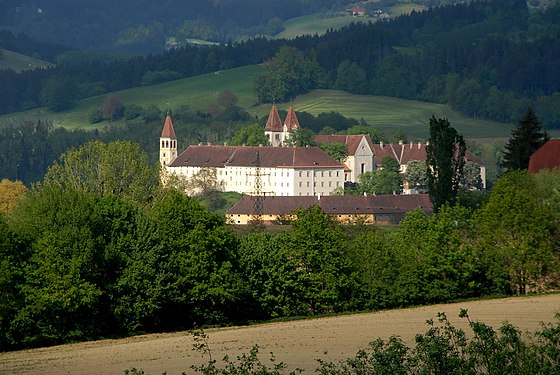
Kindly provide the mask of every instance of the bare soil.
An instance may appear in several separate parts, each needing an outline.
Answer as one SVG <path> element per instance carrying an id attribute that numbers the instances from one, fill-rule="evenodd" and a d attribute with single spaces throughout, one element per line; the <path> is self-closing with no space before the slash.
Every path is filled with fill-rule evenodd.
<path id="1" fill-rule="evenodd" d="M 317 359 L 336 361 L 354 356 L 358 350 L 377 338 L 386 339 L 396 334 L 413 347 L 415 334 L 426 332 L 426 319 L 435 318 L 438 312 L 445 312 L 452 324 L 468 331 L 466 320 L 458 318 L 460 308 L 468 308 L 471 320 L 478 320 L 497 328 L 506 320 L 524 331 L 534 332 L 539 329 L 541 322 L 556 322 L 555 314 L 560 312 L 560 294 L 466 302 L 314 319 L 207 330 L 212 357 L 220 362 L 225 353 L 232 357 L 248 352 L 254 344 L 258 344 L 260 359 L 267 363 L 272 351 L 278 361 L 284 362 L 291 369 L 300 368 L 311 374 L 318 367 Z M 208 358 L 192 350 L 193 337 L 186 332 L 136 336 L 117 340 L 104 340 L 14 352 L 0 353 L 0 374 L 124 374 L 124 370 L 133 368 L 142 369 L 148 374 L 168 374 L 195 373 L 189 366 L 206 362 Z"/>

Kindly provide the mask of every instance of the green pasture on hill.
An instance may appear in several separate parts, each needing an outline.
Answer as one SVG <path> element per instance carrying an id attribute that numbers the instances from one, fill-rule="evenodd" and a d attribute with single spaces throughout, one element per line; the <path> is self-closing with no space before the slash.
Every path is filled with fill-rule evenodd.
<path id="1" fill-rule="evenodd" d="M 336 17 L 322 17 L 319 13 L 313 14 L 290 19 L 284 22 L 284 26 L 285 30 L 275 36 L 275 38 L 284 38 L 289 39 L 304 35 L 324 34 L 329 29 L 338 29 L 352 23 L 365 22 L 372 19 L 366 18 L 359 18 L 345 15 Z"/>
<path id="2" fill-rule="evenodd" d="M 292 104 L 297 111 L 303 111 L 316 115 L 326 112 L 338 112 L 347 117 L 366 120 L 368 124 L 383 130 L 388 134 L 401 130 L 410 138 L 421 139 L 428 139 L 429 131 L 428 124 L 431 116 L 448 118 L 451 124 L 466 138 L 498 138 L 509 137 L 513 125 L 490 121 L 480 120 L 465 117 L 454 111 L 447 105 L 400 99 L 389 97 L 350 94 L 342 91 L 332 90 L 316 90 L 308 94 L 297 97 Z M 253 110 L 261 116 L 270 110 L 270 105 L 262 105 Z M 277 108 L 287 110 L 290 104 L 278 104 Z"/>
<path id="3" fill-rule="evenodd" d="M 0 70 L 12 69 L 17 72 L 20 72 L 24 70 L 27 70 L 54 66 L 54 64 L 38 59 L 8 50 L 2 50 L 3 52 L 0 58 Z"/>
<path id="4" fill-rule="evenodd" d="M 510 136 L 513 125 L 468 118 L 455 112 L 445 105 L 378 96 L 356 95 L 334 90 L 316 90 L 308 94 L 297 97 L 293 102 L 296 111 L 305 111 L 315 115 L 325 112 L 336 111 L 347 117 L 366 120 L 370 125 L 382 129 L 389 135 L 401 129 L 410 139 L 426 139 L 428 135 L 428 121 L 432 115 L 448 118 L 452 125 L 467 138 L 506 138 Z M 252 115 L 265 116 L 270 112 L 271 103 L 256 105 L 257 98 L 253 92 L 253 76 L 262 70 L 261 66 L 252 65 L 154 85 L 119 91 L 112 94 L 117 96 L 124 105 L 135 104 L 144 107 L 155 103 L 163 112 L 168 107 L 172 109 L 185 105 L 194 110 L 204 110 L 209 102 L 215 99 L 221 91 L 230 90 L 238 96 L 240 106 L 244 108 Z M 26 119 L 34 120 L 40 119 L 53 121 L 55 125 L 70 128 L 100 129 L 110 123 L 89 124 L 88 115 L 94 107 L 100 107 L 106 95 L 96 97 L 81 100 L 70 110 L 59 113 L 52 113 L 43 108 L 1 116 L 0 125 L 16 124 Z M 290 103 L 277 104 L 279 109 L 288 110 Z M 115 124 L 124 124 L 126 120 L 119 120 Z"/>

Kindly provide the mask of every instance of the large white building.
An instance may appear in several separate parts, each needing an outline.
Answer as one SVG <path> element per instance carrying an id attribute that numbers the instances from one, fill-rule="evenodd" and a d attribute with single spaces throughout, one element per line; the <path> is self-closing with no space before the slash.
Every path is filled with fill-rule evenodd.
<path id="1" fill-rule="evenodd" d="M 216 180 L 216 186 L 223 191 L 232 191 L 247 194 L 253 194 L 258 191 L 267 196 L 299 196 L 330 195 L 335 189 L 344 185 L 344 165 L 338 162 L 317 147 L 294 147 L 212 146 L 190 146 L 177 156 L 177 141 L 170 116 L 168 114 L 160 139 L 160 163 L 169 175 L 174 175 L 188 181 L 208 171 Z M 255 186 L 258 180 L 261 186 Z"/>

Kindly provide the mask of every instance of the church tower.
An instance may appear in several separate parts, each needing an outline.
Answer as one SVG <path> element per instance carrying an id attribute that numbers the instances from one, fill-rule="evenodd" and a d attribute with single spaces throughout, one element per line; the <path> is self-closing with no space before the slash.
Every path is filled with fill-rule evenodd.
<path id="1" fill-rule="evenodd" d="M 290 138 L 293 131 L 300 129 L 299 119 L 298 121 L 294 108 L 291 105 L 290 108 L 286 116 L 286 118 L 284 122 L 283 131 L 283 135 L 282 137 L 283 143 L 287 143 Z"/>
<path id="2" fill-rule="evenodd" d="M 160 138 L 160 155 L 159 159 L 162 166 L 167 166 L 175 160 L 177 156 L 177 139 L 169 112 L 168 111 L 162 132 Z"/>
<path id="3" fill-rule="evenodd" d="M 283 129 L 279 114 L 277 109 L 275 105 L 273 105 L 266 124 L 265 129 L 265 134 L 267 137 L 271 146 L 278 147 L 282 146 L 283 140 Z"/>

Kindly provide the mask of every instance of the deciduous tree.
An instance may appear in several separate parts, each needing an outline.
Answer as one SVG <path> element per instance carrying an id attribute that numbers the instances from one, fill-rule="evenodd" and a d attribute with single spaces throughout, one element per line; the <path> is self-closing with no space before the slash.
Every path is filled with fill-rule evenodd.
<path id="1" fill-rule="evenodd" d="M 428 182 L 428 189 L 433 207 L 434 211 L 438 212 L 441 206 L 445 204 L 454 205 L 456 201 L 465 163 L 464 154 L 465 156 L 466 146 L 463 137 L 452 127 L 447 119 L 436 119 L 433 115 L 429 122 L 430 132 L 430 137 L 426 149 L 426 159 Z"/>

